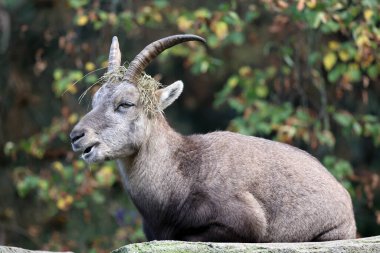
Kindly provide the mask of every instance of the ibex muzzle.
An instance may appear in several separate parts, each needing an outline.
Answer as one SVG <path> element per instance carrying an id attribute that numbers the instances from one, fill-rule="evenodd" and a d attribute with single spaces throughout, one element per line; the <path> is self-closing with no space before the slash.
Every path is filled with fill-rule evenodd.
<path id="1" fill-rule="evenodd" d="M 160 90 L 157 82 L 143 73 L 147 65 L 164 50 L 177 44 L 192 40 L 206 42 L 196 35 L 175 35 L 153 42 L 140 52 L 127 68 L 120 66 L 121 56 L 116 36 L 111 45 L 108 70 L 105 76 L 107 81 L 94 96 L 91 110 L 74 128 L 70 136 L 74 150 L 83 152 L 82 158 L 88 162 L 99 162 L 108 159 L 116 159 L 128 193 L 144 218 L 144 230 L 149 240 L 221 241 L 226 242 L 288 242 L 333 240 L 355 238 L 356 229 L 351 198 L 347 192 L 341 185 L 315 158 L 303 151 L 282 143 L 228 132 L 215 132 L 203 135 L 182 136 L 170 127 L 161 112 L 177 99 L 183 88 L 183 83 L 178 81 Z"/>

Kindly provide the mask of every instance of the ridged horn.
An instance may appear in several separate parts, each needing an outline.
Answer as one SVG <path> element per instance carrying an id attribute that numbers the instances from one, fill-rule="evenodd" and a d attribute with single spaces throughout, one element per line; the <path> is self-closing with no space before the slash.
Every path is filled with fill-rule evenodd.
<path id="1" fill-rule="evenodd" d="M 135 84 L 138 79 L 144 70 L 149 64 L 152 60 L 156 58 L 160 53 L 169 48 L 181 43 L 189 41 L 199 41 L 206 44 L 205 39 L 196 35 L 188 34 L 184 34 L 182 35 L 175 35 L 163 38 L 152 43 L 145 47 L 134 59 L 130 64 L 128 68 L 126 79 L 131 82 Z"/>
<path id="2" fill-rule="evenodd" d="M 112 43 L 110 48 L 108 64 L 108 68 L 107 72 L 110 72 L 120 66 L 121 62 L 121 54 L 119 46 L 118 39 L 115 35 L 112 40 Z"/>

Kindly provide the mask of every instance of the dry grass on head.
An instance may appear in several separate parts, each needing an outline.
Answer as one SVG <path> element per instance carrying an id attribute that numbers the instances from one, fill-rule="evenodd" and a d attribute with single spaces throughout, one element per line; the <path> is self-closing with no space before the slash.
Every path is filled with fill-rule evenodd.
<path id="1" fill-rule="evenodd" d="M 140 98 L 139 102 L 142 106 L 145 112 L 149 117 L 153 117 L 157 115 L 162 113 L 162 111 L 159 107 L 159 100 L 155 94 L 158 89 L 162 87 L 161 83 L 156 80 L 152 77 L 144 72 L 139 79 L 136 86 L 140 94 Z M 101 77 L 99 79 L 96 83 L 102 83 L 100 84 L 111 83 L 118 83 L 124 81 L 128 69 L 124 66 L 120 66 L 111 71 L 106 73 Z"/>
<path id="2" fill-rule="evenodd" d="M 138 80 L 137 85 L 140 95 L 140 102 L 142 105 L 146 114 L 153 117 L 154 116 L 158 114 L 162 114 L 162 111 L 159 106 L 159 100 L 157 96 L 156 95 L 156 91 L 161 87 L 162 87 L 161 83 L 160 83 L 152 77 L 144 72 L 140 79 Z"/>

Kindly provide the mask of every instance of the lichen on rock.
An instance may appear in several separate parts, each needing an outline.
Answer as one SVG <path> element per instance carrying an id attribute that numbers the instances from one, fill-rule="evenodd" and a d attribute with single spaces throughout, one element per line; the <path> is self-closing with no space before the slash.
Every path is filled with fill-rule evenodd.
<path id="1" fill-rule="evenodd" d="M 220 253 L 224 252 L 235 253 L 251 253 L 249 252 L 262 253 L 321 253 L 380 253 L 380 236 L 359 239 L 335 241 L 319 242 L 291 243 L 218 243 L 196 242 L 166 241 L 155 241 L 143 243 L 132 244 L 119 248 L 111 253 L 146 253 L 150 252 L 161 253 L 176 253 L 180 252 L 187 253 Z"/>

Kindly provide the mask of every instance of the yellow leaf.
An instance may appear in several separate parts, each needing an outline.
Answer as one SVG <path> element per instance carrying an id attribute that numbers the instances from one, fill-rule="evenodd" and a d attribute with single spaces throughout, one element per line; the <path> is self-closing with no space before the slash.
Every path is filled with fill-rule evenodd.
<path id="1" fill-rule="evenodd" d="M 144 6 L 142 10 L 143 13 L 150 14 L 152 13 L 152 7 L 150 6 Z"/>
<path id="2" fill-rule="evenodd" d="M 364 34 L 362 34 L 357 38 L 356 43 L 359 47 L 362 47 L 364 45 L 368 45 L 370 41 L 369 42 L 369 38 Z"/>
<path id="3" fill-rule="evenodd" d="M 54 169 L 59 172 L 63 172 L 64 168 L 61 162 L 56 161 L 56 163 L 55 161 L 52 165 L 53 169 Z"/>
<path id="4" fill-rule="evenodd" d="M 278 130 L 278 137 L 281 141 L 286 142 L 291 142 L 294 137 L 296 133 L 297 132 L 295 127 L 286 125 L 282 125 L 284 126 L 280 126 Z"/>
<path id="5" fill-rule="evenodd" d="M 74 84 L 70 84 L 67 89 L 68 92 L 72 94 L 75 94 L 77 92 L 77 88 Z"/>
<path id="6" fill-rule="evenodd" d="M 306 1 L 306 6 L 307 4 L 308 8 L 313 9 L 316 7 L 317 3 L 317 1 L 315 0 L 310 0 Z"/>
<path id="7" fill-rule="evenodd" d="M 211 16 L 210 12 L 206 9 L 202 8 L 197 10 L 194 12 L 194 14 L 196 18 L 200 18 L 205 19 L 210 17 Z"/>
<path id="8" fill-rule="evenodd" d="M 364 12 L 364 16 L 367 22 L 368 21 L 372 18 L 373 14 L 374 16 L 373 10 L 369 9 L 366 9 Z"/>
<path id="9" fill-rule="evenodd" d="M 216 35 L 220 40 L 225 38 L 227 36 L 228 32 L 228 26 L 225 22 L 221 21 L 220 21 L 215 24 L 214 31 Z"/>
<path id="10" fill-rule="evenodd" d="M 85 69 L 90 72 L 91 70 L 92 72 L 95 68 L 95 64 L 91 62 L 87 62 L 85 65 Z"/>
<path id="11" fill-rule="evenodd" d="M 99 184 L 104 186 L 111 185 L 114 180 L 115 175 L 114 177 L 113 168 L 110 166 L 106 166 L 108 165 L 104 166 L 97 172 L 96 177 L 97 180 Z"/>
<path id="12" fill-rule="evenodd" d="M 61 210 L 65 210 L 67 206 L 66 205 L 65 199 L 63 198 L 59 198 L 56 204 L 57 204 L 57 207 Z"/>
<path id="13" fill-rule="evenodd" d="M 70 115 L 68 119 L 68 120 L 71 125 L 75 124 L 78 120 L 78 114 L 74 113 Z"/>
<path id="14" fill-rule="evenodd" d="M 249 76 L 251 73 L 251 68 L 248 66 L 244 66 L 240 68 L 239 71 L 239 75 L 245 77 Z"/>
<path id="15" fill-rule="evenodd" d="M 340 43 L 336 41 L 329 41 L 328 46 L 331 50 L 335 50 L 339 49 L 340 45 Z"/>
<path id="16" fill-rule="evenodd" d="M 47 181 L 45 180 L 41 180 L 41 182 L 40 180 L 38 184 L 39 186 L 42 190 L 47 190 L 49 185 Z"/>
<path id="17" fill-rule="evenodd" d="M 77 160 L 75 161 L 74 162 L 74 168 L 78 169 L 82 169 L 85 168 L 86 165 L 84 161 L 82 160 Z M 78 116 L 76 113 L 76 117 L 78 118 Z"/>
<path id="18" fill-rule="evenodd" d="M 351 63 L 350 65 L 349 63 L 348 70 L 354 71 L 352 70 L 358 70 L 359 69 L 359 65 L 356 63 Z"/>
<path id="19" fill-rule="evenodd" d="M 186 31 L 193 25 L 193 21 L 192 21 L 188 19 L 184 16 L 180 16 L 177 20 L 177 22 L 178 28 L 182 31 Z"/>
<path id="20" fill-rule="evenodd" d="M 209 63 L 206 61 L 202 61 L 200 68 L 200 69 L 202 73 L 206 73 L 209 67 Z"/>
<path id="21" fill-rule="evenodd" d="M 117 22 L 117 15 L 116 17 L 115 13 L 110 13 L 108 17 L 109 22 L 111 25 L 115 25 Z"/>
<path id="22" fill-rule="evenodd" d="M 338 55 L 339 55 L 339 59 L 344 62 L 348 61 L 350 58 L 350 56 L 348 52 L 347 51 L 347 50 L 342 49 L 344 50 L 339 50 Z"/>
<path id="23" fill-rule="evenodd" d="M 63 196 L 58 199 L 56 204 L 59 209 L 62 210 L 66 210 L 71 206 L 74 201 L 74 199 L 72 195 L 65 195 L 67 196 Z"/>
<path id="24" fill-rule="evenodd" d="M 108 165 L 104 166 L 103 166 L 101 170 L 99 172 L 104 176 L 113 174 L 113 168 L 110 166 L 106 166 Z"/>
<path id="25" fill-rule="evenodd" d="M 146 20 L 144 15 L 141 14 L 137 16 L 136 20 L 139 25 L 143 25 L 146 21 L 144 20 Z"/>
<path id="26" fill-rule="evenodd" d="M 74 199 L 72 195 L 68 195 L 65 197 L 65 201 L 66 205 L 71 205 L 73 203 Z"/>
<path id="27" fill-rule="evenodd" d="M 83 26 L 87 24 L 89 19 L 88 20 L 88 16 L 84 15 L 82 15 L 78 17 L 77 21 L 77 25 L 79 26 Z"/>
<path id="28" fill-rule="evenodd" d="M 161 13 L 157 12 L 155 12 L 152 16 L 155 21 L 159 23 L 161 23 L 163 19 Z"/>
<path id="29" fill-rule="evenodd" d="M 323 59 L 323 64 L 326 70 L 331 70 L 334 66 L 337 60 L 337 58 L 335 54 L 336 53 L 330 52 L 326 54 Z"/>
<path id="30" fill-rule="evenodd" d="M 239 81 L 238 77 L 234 76 L 230 78 L 229 78 L 227 82 L 227 85 L 231 88 L 235 88 L 239 82 Z"/>
<path id="31" fill-rule="evenodd" d="M 103 68 L 107 68 L 108 66 L 108 61 L 103 61 L 101 64 L 102 69 Z"/>

